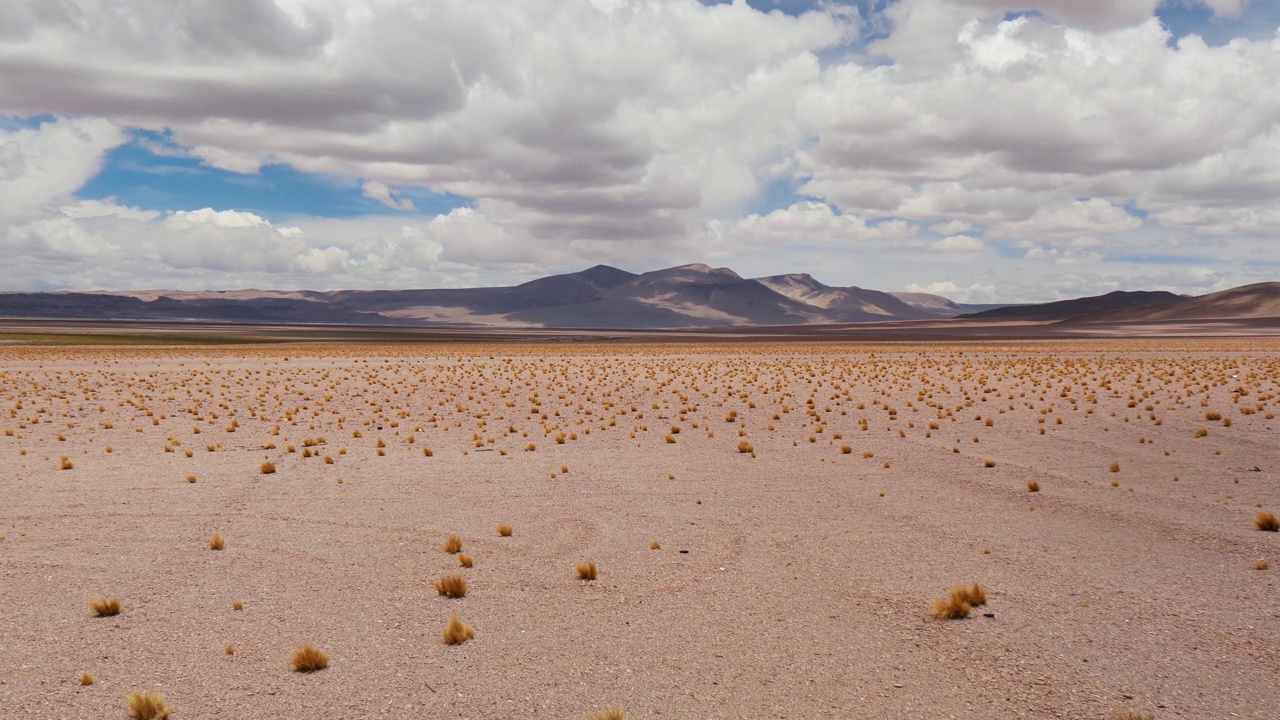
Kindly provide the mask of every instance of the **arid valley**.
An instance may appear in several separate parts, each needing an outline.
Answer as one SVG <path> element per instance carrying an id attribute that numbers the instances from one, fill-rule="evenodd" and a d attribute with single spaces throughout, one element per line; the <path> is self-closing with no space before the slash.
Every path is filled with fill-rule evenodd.
<path id="1" fill-rule="evenodd" d="M 127 718 L 129 692 L 163 692 L 176 718 L 311 717 L 580 718 L 620 707 L 628 718 L 1117 718 L 1267 718 L 1280 706 L 1280 534 L 1259 530 L 1258 516 L 1279 512 L 1280 340 L 1242 338 L 932 343 L 455 343 L 0 348 L 0 603 L 0 705 L 6 718 Z M 988 597 L 964 619 L 938 620 L 931 603 L 978 582 Z M 330 657 L 326 669 L 296 673 L 290 656 L 309 643 Z M 455 615 L 475 637 L 447 646 L 441 632 Z M 450 598 L 435 583 L 458 574 L 464 595 Z M 120 613 L 98 618 L 89 603 L 115 598 Z M 580 579 L 578 564 L 599 568 L 595 580 Z"/>

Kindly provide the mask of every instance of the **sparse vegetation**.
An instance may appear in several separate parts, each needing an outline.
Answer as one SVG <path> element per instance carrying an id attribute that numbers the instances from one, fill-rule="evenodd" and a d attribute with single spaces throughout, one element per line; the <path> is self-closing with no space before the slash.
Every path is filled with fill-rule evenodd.
<path id="1" fill-rule="evenodd" d="M 219 551 L 224 549 L 225 545 L 225 540 L 219 533 L 215 533 L 209 541 L 209 548 L 212 550 Z"/>
<path id="2" fill-rule="evenodd" d="M 579 561 L 575 566 L 578 577 L 583 580 L 596 580 L 598 576 L 598 569 L 596 565 L 593 561 Z"/>
<path id="3" fill-rule="evenodd" d="M 468 587 L 465 579 L 459 575 L 454 575 L 435 580 L 434 585 L 440 595 L 452 598 L 463 598 L 467 593 Z"/>
<path id="4" fill-rule="evenodd" d="M 1274 514 L 1268 512 L 1258 513 L 1254 520 L 1254 524 L 1255 528 L 1262 531 L 1273 532 L 1280 531 L 1280 522 Z"/>
<path id="5" fill-rule="evenodd" d="M 456 616 L 451 616 L 449 622 L 442 631 L 443 640 L 445 645 L 457 645 L 472 639 L 475 637 L 475 629 L 464 623 Z"/>
<path id="6" fill-rule="evenodd" d="M 169 717 L 171 712 L 164 694 L 159 692 L 148 692 L 140 693 L 135 691 L 129 693 L 126 699 L 126 703 L 131 713 L 133 720 L 165 720 Z"/>
<path id="7" fill-rule="evenodd" d="M 106 617 L 118 615 L 121 611 L 121 603 L 119 599 L 114 597 L 108 599 L 104 598 L 96 599 L 90 601 L 89 606 L 95 615 L 99 617 Z"/>
<path id="8" fill-rule="evenodd" d="M 460 553 L 457 555 L 459 562 L 460 566 L 465 568 L 469 568 L 473 567 L 473 559 L 467 554 Z"/>
<path id="9" fill-rule="evenodd" d="M 447 553 L 452 554 L 456 554 L 461 551 L 463 544 L 462 539 L 456 535 L 450 535 L 445 542 L 442 549 Z"/>
<path id="10" fill-rule="evenodd" d="M 306 644 L 292 655 L 291 661 L 294 671 L 302 673 L 312 673 L 327 668 L 330 660 L 329 655 L 310 644 Z"/>
<path id="11" fill-rule="evenodd" d="M 513 532 L 513 528 L 511 525 L 503 524 L 499 525 L 497 529 L 500 536 L 507 537 L 512 536 Z"/>
<path id="12" fill-rule="evenodd" d="M 261 474 L 272 474 L 276 472 L 276 467 L 274 463 L 270 461 L 263 461 L 260 465 L 259 469 Z"/>

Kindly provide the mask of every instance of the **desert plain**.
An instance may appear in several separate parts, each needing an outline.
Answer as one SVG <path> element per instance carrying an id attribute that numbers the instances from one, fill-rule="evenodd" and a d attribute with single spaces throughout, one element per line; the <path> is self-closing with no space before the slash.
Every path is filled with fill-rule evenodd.
<path id="1" fill-rule="evenodd" d="M 1280 339 L 1230 339 L 871 343 L 459 343 L 0 348 L 0 716 L 18 718 L 129 718 L 129 692 L 163 692 L 175 718 L 584 718 L 617 707 L 629 718 L 1259 718 L 1280 717 L 1280 534 L 1255 527 L 1259 513 L 1280 513 Z M 978 582 L 989 597 L 965 619 L 936 619 L 931 602 Z M 308 642 L 330 656 L 326 669 L 296 673 L 290 657 Z M 441 631 L 453 616 L 475 629 L 472 640 L 446 646 Z M 459 574 L 467 594 L 446 598 L 433 583 Z M 120 613 L 98 618 L 90 601 L 118 598 Z M 591 561 L 597 579 L 581 580 L 576 565 Z M 451 535 L 462 540 L 459 554 L 443 549 Z"/>

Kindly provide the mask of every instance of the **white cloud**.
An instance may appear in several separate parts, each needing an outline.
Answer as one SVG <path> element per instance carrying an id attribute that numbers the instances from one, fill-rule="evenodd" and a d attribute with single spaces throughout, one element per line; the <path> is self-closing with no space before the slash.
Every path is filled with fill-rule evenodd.
<path id="1" fill-rule="evenodd" d="M 377 201 L 393 209 L 409 211 L 417 210 L 411 199 L 400 197 L 399 193 L 391 189 L 384 183 L 373 180 L 366 180 L 362 186 L 362 194 L 366 197 Z"/>
<path id="2" fill-rule="evenodd" d="M 295 0 L 187 3 L 180 10 L 144 0 L 11 1 L 0 19 L 0 114 L 56 114 L 38 128 L 0 130 L 0 251 L 13 260 L 10 284 L 385 287 L 512 281 L 604 261 L 639 269 L 711 257 L 772 270 L 803 256 L 819 271 L 865 273 L 841 281 L 886 289 L 964 276 L 957 291 L 979 298 L 988 286 L 1021 300 L 1133 281 L 1200 288 L 1256 278 L 1280 259 L 1280 94 L 1280 38 L 1210 47 L 1193 36 L 1175 42 L 1151 15 L 1157 0 L 900 0 L 873 21 L 890 32 L 864 55 L 844 46 L 860 23 L 850 12 L 813 12 L 798 18 L 758 12 L 741 2 L 706 6 L 692 0 L 531 0 L 527 3 Z M 270 162 L 354 179 L 363 194 L 400 213 L 342 220 L 266 216 L 239 208 L 169 207 L 166 213 L 73 196 L 133 127 L 170 131 L 172 143 L 215 167 L 251 174 Z M 469 206 L 439 216 L 421 215 L 398 189 L 412 186 L 461 195 Z M 804 198 L 778 210 L 750 212 L 770 183 L 799 184 Z M 1244 0 L 1202 0 L 1222 17 L 1239 17 Z M 1006 11 L 1040 11 L 1006 23 Z M 1186 274 L 1186 267 L 1209 268 L 1213 276 Z"/>

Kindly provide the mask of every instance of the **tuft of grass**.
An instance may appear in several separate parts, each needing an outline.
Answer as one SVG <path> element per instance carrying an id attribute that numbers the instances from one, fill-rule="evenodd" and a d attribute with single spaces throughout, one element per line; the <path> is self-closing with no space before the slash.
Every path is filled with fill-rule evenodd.
<path id="1" fill-rule="evenodd" d="M 89 601 L 89 606 L 97 617 L 107 617 L 117 615 L 121 612 L 121 604 L 118 598 L 101 598 Z"/>
<path id="2" fill-rule="evenodd" d="M 987 596 L 985 590 L 979 584 L 975 583 L 970 588 L 959 588 L 958 590 L 963 592 L 965 600 L 973 607 L 979 607 L 987 604 Z"/>
<path id="3" fill-rule="evenodd" d="M 512 536 L 513 532 L 513 527 L 509 525 L 504 524 L 497 526 L 497 530 L 500 536 L 507 537 Z"/>
<path id="4" fill-rule="evenodd" d="M 1040 491 L 1040 486 L 1038 482 L 1034 481 L 1029 481 L 1027 484 L 1027 490 L 1034 493 Z"/>
<path id="5" fill-rule="evenodd" d="M 303 673 L 311 673 L 327 668 L 331 656 L 308 643 L 294 653 L 291 660 L 294 670 Z"/>
<path id="6" fill-rule="evenodd" d="M 576 571 L 580 579 L 585 580 L 596 580 L 598 576 L 598 569 L 596 565 L 593 561 L 580 561 L 575 564 Z"/>
<path id="7" fill-rule="evenodd" d="M 1116 473 L 1120 471 L 1120 466 L 1118 462 L 1114 462 L 1109 465 L 1109 472 Z"/>
<path id="8" fill-rule="evenodd" d="M 234 655 L 235 651 L 233 645 L 227 644 L 224 650 L 225 655 L 230 656 Z"/>
<path id="9" fill-rule="evenodd" d="M 233 601 L 232 606 L 234 611 L 242 611 L 244 606 L 243 601 Z"/>
<path id="10" fill-rule="evenodd" d="M 851 445 L 846 444 L 840 446 L 840 452 L 843 454 L 851 454 L 853 450 Z"/>
<path id="11" fill-rule="evenodd" d="M 260 474 L 272 474 L 276 472 L 276 467 L 273 462 L 267 461 L 263 461 L 260 465 Z"/>
<path id="12" fill-rule="evenodd" d="M 983 467 L 986 468 L 993 468 L 996 464 L 994 460 L 986 459 L 988 460 L 984 460 Z"/>
<path id="13" fill-rule="evenodd" d="M 63 455 L 60 459 L 60 470 L 70 470 L 74 468 L 74 463 L 69 460 L 68 456 Z"/>
<path id="14" fill-rule="evenodd" d="M 1207 436 L 1208 432 L 1206 428 L 1197 428 L 1193 434 L 1195 438 L 1199 438 Z"/>
<path id="15" fill-rule="evenodd" d="M 1274 532 L 1280 531 L 1280 521 L 1271 513 L 1264 512 L 1258 514 L 1254 520 L 1254 524 L 1255 528 L 1261 531 Z"/>
<path id="16" fill-rule="evenodd" d="M 968 618 L 972 610 L 972 605 L 967 601 L 968 591 L 964 588 L 958 588 L 952 591 L 948 599 L 934 599 L 932 607 L 932 613 L 936 619 L 945 620 Z"/>
<path id="17" fill-rule="evenodd" d="M 754 451 L 754 449 L 751 443 L 744 439 L 745 440 L 739 440 L 737 445 L 737 449 L 739 453 L 750 453 Z"/>
<path id="18" fill-rule="evenodd" d="M 197 479 L 195 475 L 189 475 L 186 479 L 188 483 L 189 483 L 193 484 L 197 482 Z"/>
<path id="19" fill-rule="evenodd" d="M 662 547 L 658 540 L 652 540 L 649 545 L 650 549 L 654 550 L 658 550 Z"/>
<path id="20" fill-rule="evenodd" d="M 467 593 L 467 584 L 464 578 L 459 575 L 454 575 L 435 580 L 434 585 L 440 595 L 452 598 L 463 598 Z"/>
<path id="21" fill-rule="evenodd" d="M 88 673 L 84 673 L 80 678 L 79 683 L 82 686 L 86 686 L 91 685 L 95 682 L 95 678 L 92 674 Z"/>
<path id="22" fill-rule="evenodd" d="M 1254 563 L 1254 568 L 1258 570 L 1268 570 L 1269 566 L 1268 562 L 1264 560 L 1259 560 Z"/>
<path id="23" fill-rule="evenodd" d="M 128 694 L 126 702 L 134 720 L 165 720 L 169 717 L 171 710 L 168 705 L 164 694 L 159 692 L 149 692 L 141 693 L 134 691 Z"/>
<path id="24" fill-rule="evenodd" d="M 1204 414 L 1205 420 L 1210 421 L 1218 421 L 1222 419 L 1222 415 L 1218 412 L 1214 411 L 1209 411 Z"/>
<path id="25" fill-rule="evenodd" d="M 449 622 L 442 631 L 442 637 L 445 645 L 457 645 L 462 643 L 475 637 L 475 629 L 464 623 L 455 616 L 451 616 Z"/>
<path id="26" fill-rule="evenodd" d="M 536 445 L 533 443 L 528 443 L 524 449 L 527 453 L 528 452 L 536 451 Z"/>
<path id="27" fill-rule="evenodd" d="M 224 549 L 225 545 L 225 540 L 219 533 L 215 533 L 209 542 L 210 549 L 216 551 Z"/>
<path id="28" fill-rule="evenodd" d="M 453 554 L 457 554 L 462 548 L 462 539 L 456 535 L 450 535 L 443 545 L 443 550 L 448 553 Z"/>
<path id="29" fill-rule="evenodd" d="M 621 708 L 613 707 L 594 714 L 585 715 L 583 720 L 625 720 L 624 712 Z"/>

